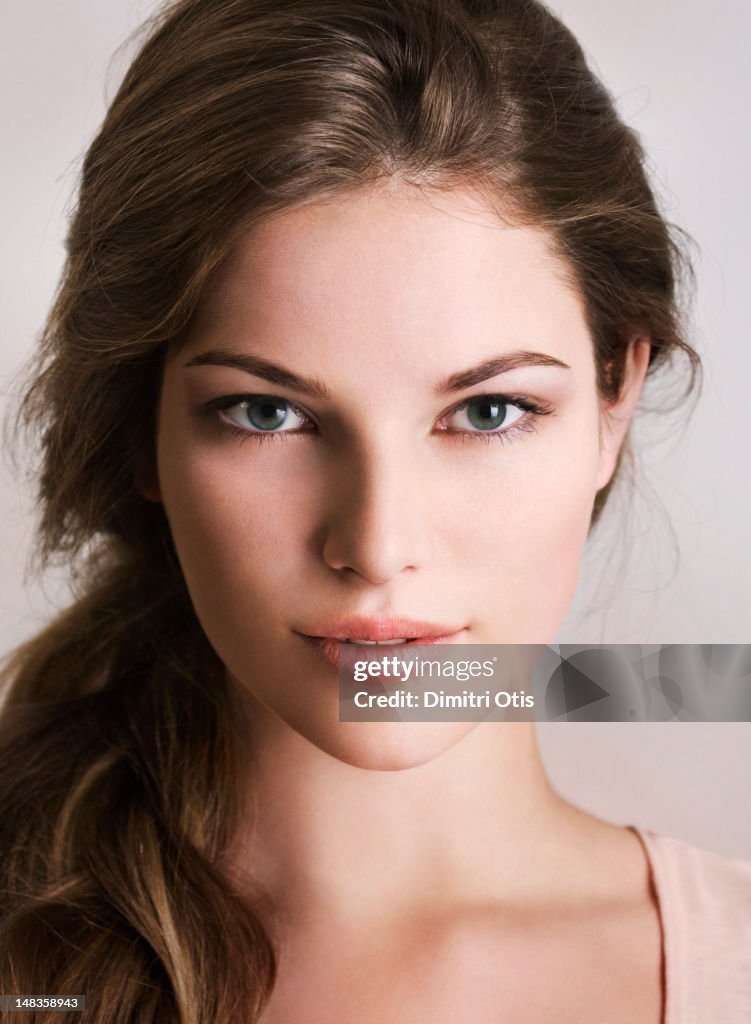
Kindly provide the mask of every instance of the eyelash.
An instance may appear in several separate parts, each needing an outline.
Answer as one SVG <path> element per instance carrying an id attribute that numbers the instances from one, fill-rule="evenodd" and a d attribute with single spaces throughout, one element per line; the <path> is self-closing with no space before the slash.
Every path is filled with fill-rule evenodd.
<path id="1" fill-rule="evenodd" d="M 536 432 L 539 418 L 553 413 L 553 406 L 536 402 L 523 396 L 497 393 L 489 393 L 472 396 L 452 408 L 439 418 L 443 419 L 456 414 L 474 403 L 489 399 L 498 401 L 504 405 L 511 405 L 523 410 L 525 414 L 508 427 L 492 431 L 446 430 L 443 431 L 468 442 L 480 440 L 487 444 L 497 441 L 510 444 L 519 434 Z"/>
<path id="2" fill-rule="evenodd" d="M 523 396 L 497 393 L 473 395 L 450 409 L 438 419 L 443 420 L 482 400 L 496 400 L 505 405 L 511 405 L 523 410 L 525 414 L 508 427 L 493 431 L 448 430 L 444 428 L 443 432 L 466 441 L 478 439 L 488 444 L 495 440 L 508 443 L 520 434 L 536 431 L 538 419 L 553 412 L 553 406 L 537 402 Z M 258 443 L 284 441 L 311 431 L 307 430 L 266 431 L 241 428 L 217 414 L 242 402 L 268 398 L 276 398 L 284 403 L 290 411 L 313 422 L 312 417 L 305 411 L 288 400 L 278 396 L 248 393 L 223 396 L 205 403 L 203 409 L 218 422 L 221 431 L 242 443 L 251 438 Z"/>

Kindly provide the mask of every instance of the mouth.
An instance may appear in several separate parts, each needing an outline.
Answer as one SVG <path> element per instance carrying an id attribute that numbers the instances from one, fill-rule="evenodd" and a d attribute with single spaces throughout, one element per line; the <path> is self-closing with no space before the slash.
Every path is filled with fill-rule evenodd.
<path id="1" fill-rule="evenodd" d="M 354 617 L 329 623 L 323 623 L 308 632 L 294 630 L 321 658 L 339 668 L 341 649 L 349 645 L 375 647 L 389 649 L 397 653 L 400 649 L 420 645 L 447 644 L 455 642 L 466 630 L 466 626 L 459 627 L 450 625 L 407 619 L 403 617 L 390 616 L 379 618 Z"/>

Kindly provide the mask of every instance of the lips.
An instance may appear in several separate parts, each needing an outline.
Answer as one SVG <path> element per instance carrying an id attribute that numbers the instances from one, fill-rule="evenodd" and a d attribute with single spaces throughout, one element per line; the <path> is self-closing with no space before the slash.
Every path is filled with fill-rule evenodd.
<path id="1" fill-rule="evenodd" d="M 378 617 L 353 616 L 317 624 L 309 630 L 295 631 L 328 663 L 338 667 L 340 662 L 341 647 L 350 644 L 362 644 L 396 652 L 405 647 L 426 644 L 453 643 L 467 627 L 391 615 Z"/>

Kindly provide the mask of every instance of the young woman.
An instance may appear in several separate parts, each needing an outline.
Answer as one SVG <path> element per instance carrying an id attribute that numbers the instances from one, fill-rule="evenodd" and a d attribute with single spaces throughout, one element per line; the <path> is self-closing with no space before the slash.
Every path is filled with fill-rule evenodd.
<path id="1" fill-rule="evenodd" d="M 636 136 L 621 123 L 571 35 L 540 3 L 518 0 L 181 0 L 157 18 L 86 157 L 64 275 L 23 407 L 25 422 L 41 432 L 41 551 L 78 565 L 78 601 L 9 660 L 0 734 L 1 989 L 6 994 L 86 995 L 85 1019 L 100 1024 L 476 1021 L 679 1022 L 748 1020 L 751 866 L 586 814 L 557 795 L 543 772 L 532 723 L 339 722 L 336 656 L 344 642 L 552 643 L 573 597 L 582 551 L 624 457 L 630 420 L 645 379 L 682 353 L 697 370 L 675 297 L 682 256 L 653 200 Z M 27 1010 L 18 1020 L 81 1020 L 76 1011 Z"/>

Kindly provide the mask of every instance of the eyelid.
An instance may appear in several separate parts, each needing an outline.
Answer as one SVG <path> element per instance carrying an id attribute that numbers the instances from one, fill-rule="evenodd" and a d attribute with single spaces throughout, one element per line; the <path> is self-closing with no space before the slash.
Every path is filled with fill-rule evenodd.
<path id="1" fill-rule="evenodd" d="M 223 411 L 243 402 L 250 402 L 260 400 L 277 401 L 283 403 L 294 413 L 315 423 L 315 419 L 311 413 L 301 405 L 282 395 L 278 394 L 254 392 L 243 392 L 232 394 L 223 395 L 204 403 L 203 407 L 208 411 Z M 268 433 L 264 431 L 255 431 L 251 428 L 247 428 L 249 433 Z"/>
<path id="2" fill-rule="evenodd" d="M 463 410 L 471 403 L 485 399 L 495 399 L 506 405 L 514 405 L 532 416 L 543 416 L 553 412 L 553 406 L 549 403 L 537 400 L 525 395 L 511 394 L 495 391 L 483 391 L 468 397 L 453 405 L 440 415 L 437 422 L 441 422 L 449 416 Z"/>

